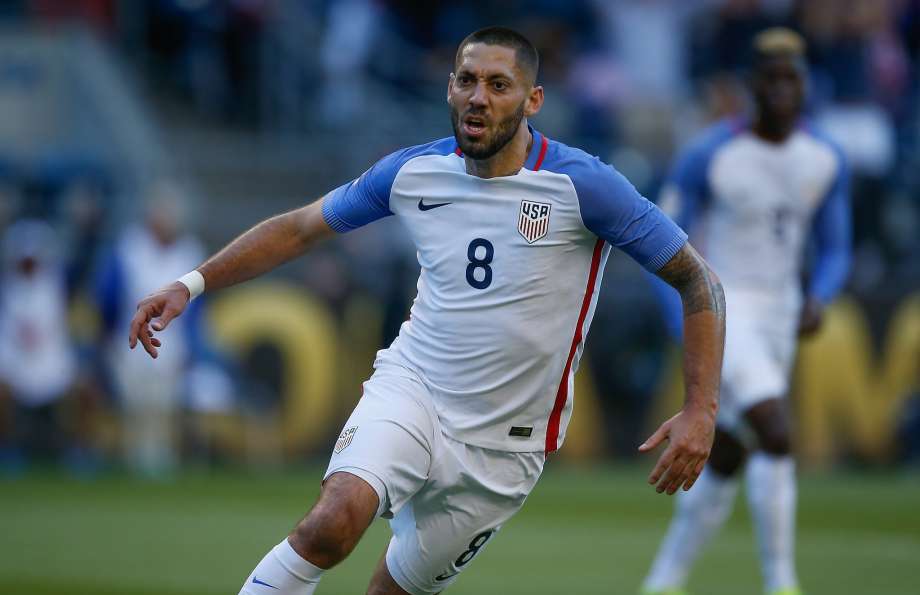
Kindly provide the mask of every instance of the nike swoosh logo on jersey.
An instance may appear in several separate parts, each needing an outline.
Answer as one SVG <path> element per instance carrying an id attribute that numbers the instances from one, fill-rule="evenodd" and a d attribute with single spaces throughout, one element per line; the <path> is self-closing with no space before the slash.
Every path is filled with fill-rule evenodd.
<path id="1" fill-rule="evenodd" d="M 253 576 L 252 583 L 255 584 L 261 585 L 274 589 L 278 590 L 278 587 L 271 585 L 270 584 L 260 580 L 255 576 Z"/>
<path id="2" fill-rule="evenodd" d="M 428 204 L 424 204 L 424 199 L 420 199 L 418 203 L 418 208 L 422 211 L 426 211 L 440 207 L 452 204 L 451 202 L 439 203 Z"/>

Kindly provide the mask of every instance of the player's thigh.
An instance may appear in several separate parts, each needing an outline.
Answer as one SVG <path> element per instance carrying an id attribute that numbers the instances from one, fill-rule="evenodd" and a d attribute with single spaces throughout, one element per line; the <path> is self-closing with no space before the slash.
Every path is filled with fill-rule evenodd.
<path id="1" fill-rule="evenodd" d="M 413 595 L 426 595 L 440 592 L 452 584 L 495 538 L 504 523 L 519 511 L 542 471 L 544 453 L 512 453 L 476 448 L 444 437 L 438 458 L 434 463 L 429 482 L 392 520 L 393 535 L 386 556 L 387 572 L 402 588 Z"/>
<path id="2" fill-rule="evenodd" d="M 364 394 L 346 423 L 334 447 L 324 480 L 337 473 L 347 473 L 359 477 L 372 487 L 378 496 L 378 515 L 389 517 L 403 506 L 426 482 L 431 464 L 431 455 L 437 421 L 425 388 L 411 373 L 403 369 L 388 366 L 377 371 L 364 385 Z"/>
<path id="3" fill-rule="evenodd" d="M 725 351 L 722 374 L 722 386 L 718 419 L 719 426 L 747 441 L 749 429 L 745 427 L 745 413 L 760 402 L 784 395 L 788 391 L 789 358 L 778 357 L 778 340 L 775 332 L 771 332 L 767 324 L 756 315 L 742 308 L 730 322 L 727 318 Z M 791 338 L 785 343 L 794 343 Z"/>

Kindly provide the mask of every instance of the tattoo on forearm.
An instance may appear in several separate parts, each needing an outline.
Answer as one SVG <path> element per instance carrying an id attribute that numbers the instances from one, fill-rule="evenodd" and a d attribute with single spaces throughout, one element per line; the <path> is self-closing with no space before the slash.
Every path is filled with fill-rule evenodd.
<path id="1" fill-rule="evenodd" d="M 721 284 L 697 252 L 687 243 L 658 273 L 660 277 L 680 292 L 684 306 L 684 315 L 688 316 L 695 313 L 707 310 L 714 312 L 720 320 L 724 320 L 725 314 L 725 303 L 724 292 Z"/>

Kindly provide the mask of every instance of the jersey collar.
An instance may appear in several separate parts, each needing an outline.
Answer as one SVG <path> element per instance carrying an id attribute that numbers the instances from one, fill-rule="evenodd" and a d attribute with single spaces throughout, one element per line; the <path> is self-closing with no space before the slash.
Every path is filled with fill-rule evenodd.
<path id="1" fill-rule="evenodd" d="M 548 144 L 548 139 L 538 131 L 528 124 L 528 128 L 533 137 L 533 142 L 528 156 L 524 164 L 525 168 L 535 171 L 539 170 L 544 160 Z"/>
<path id="2" fill-rule="evenodd" d="M 528 129 L 533 137 L 533 143 L 527 158 L 524 164 L 524 168 L 535 171 L 539 170 L 545 157 L 548 146 L 548 139 L 538 131 L 528 124 Z M 458 156 L 462 158 L 463 154 L 459 146 L 456 146 L 454 153 Z"/>

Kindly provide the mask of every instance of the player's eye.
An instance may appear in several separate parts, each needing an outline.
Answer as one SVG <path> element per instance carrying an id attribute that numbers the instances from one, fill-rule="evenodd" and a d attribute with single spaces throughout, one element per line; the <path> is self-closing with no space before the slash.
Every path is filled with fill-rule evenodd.
<path id="1" fill-rule="evenodd" d="M 504 91 L 508 88 L 508 84 L 506 82 L 502 81 L 494 81 L 493 86 L 496 90 L 500 91 Z"/>
<path id="2" fill-rule="evenodd" d="M 458 83 L 462 85 L 466 85 L 471 83 L 472 79 L 472 77 L 468 75 L 461 75 L 457 77 L 457 79 Z"/>

